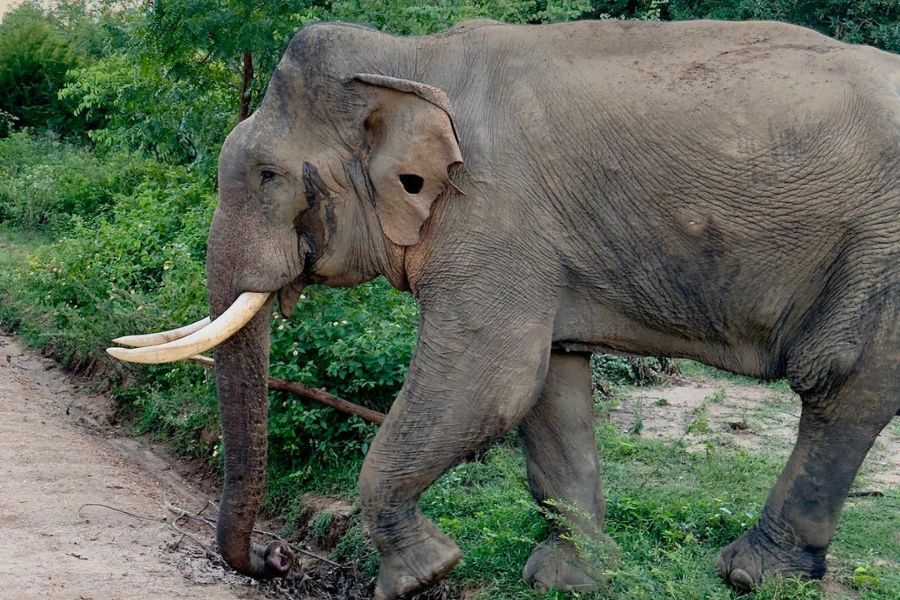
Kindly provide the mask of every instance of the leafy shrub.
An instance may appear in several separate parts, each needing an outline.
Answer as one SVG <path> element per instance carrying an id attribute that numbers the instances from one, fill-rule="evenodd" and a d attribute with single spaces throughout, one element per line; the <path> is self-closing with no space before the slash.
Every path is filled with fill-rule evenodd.
<path id="1" fill-rule="evenodd" d="M 38 250 L 18 273 L 22 285 L 39 297 L 39 303 L 30 309 L 41 321 L 46 344 L 62 351 L 62 357 L 83 361 L 102 356 L 102 350 L 111 338 L 128 331 L 168 326 L 171 321 L 198 315 L 205 304 L 205 240 L 213 205 L 213 195 L 185 169 L 144 162 L 140 171 L 141 181 L 126 195 L 117 195 L 115 204 L 102 216 L 91 218 L 72 213 L 65 231 L 57 241 Z M 65 169 L 46 171 L 50 189 L 63 185 L 57 180 L 68 174 Z"/>
<path id="2" fill-rule="evenodd" d="M 276 316 L 273 324 L 271 366 L 272 376 L 297 381 L 313 387 L 324 387 L 332 393 L 381 411 L 387 411 L 404 381 L 415 338 L 417 311 L 413 298 L 395 291 L 383 278 L 369 284 L 350 289 L 315 287 L 306 290 L 291 320 L 286 321 Z M 277 392 L 270 409 L 270 431 L 273 443 L 282 450 L 281 457 L 296 467 L 313 452 L 320 457 L 324 454 L 334 457 L 364 454 L 376 429 L 357 418 L 336 413 L 331 409 Z"/>
<path id="3" fill-rule="evenodd" d="M 577 19 L 592 8 L 589 0 L 467 0 L 452 2 L 433 0 L 425 2 L 413 0 L 400 0 L 393 2 L 383 2 L 376 0 L 338 0 L 325 9 L 314 13 L 317 18 L 324 20 L 339 20 L 363 23 L 384 31 L 406 35 L 423 35 L 446 29 L 463 20 L 478 18 L 490 18 L 509 23 L 547 23 Z"/>
<path id="4" fill-rule="evenodd" d="M 900 52 L 900 4 L 894 0 L 669 0 L 667 10 L 672 19 L 687 19 L 708 18 L 734 20 L 763 19 L 779 20 L 813 28 L 846 42 L 867 44 L 895 52 Z"/>
<path id="5" fill-rule="evenodd" d="M 27 228 L 63 228 L 71 216 L 91 217 L 111 205 L 117 196 L 129 193 L 148 173 L 152 163 L 122 150 L 100 157 L 82 147 L 59 141 L 53 134 L 32 135 L 28 132 L 18 132 L 0 141 L 0 221 Z"/>
<path id="6" fill-rule="evenodd" d="M 225 65 L 216 63 L 202 67 L 205 77 L 175 79 L 170 76 L 165 65 L 152 58 L 122 52 L 109 55 L 91 65 L 71 72 L 72 80 L 59 95 L 72 103 L 75 109 L 97 124 L 96 128 L 88 133 L 89 138 L 103 151 L 125 148 L 149 153 L 159 160 L 176 163 L 200 162 L 208 173 L 213 173 L 218 151 L 228 132 L 235 122 L 236 113 L 229 109 L 233 99 L 227 85 L 230 76 Z"/>
<path id="7" fill-rule="evenodd" d="M 591 371 L 595 389 L 599 390 L 604 395 L 610 395 L 609 386 L 634 385 L 645 385 L 659 383 L 665 376 L 674 374 L 678 372 L 678 367 L 671 359 L 648 357 L 629 357 L 607 354 L 596 354 L 591 356 Z"/>

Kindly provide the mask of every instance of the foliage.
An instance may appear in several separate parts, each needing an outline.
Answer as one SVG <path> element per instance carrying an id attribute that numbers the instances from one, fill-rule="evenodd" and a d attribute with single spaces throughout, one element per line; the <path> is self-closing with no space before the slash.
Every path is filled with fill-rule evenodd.
<path id="1" fill-rule="evenodd" d="M 160 58 L 178 80 L 196 82 L 202 81 L 204 65 L 216 63 L 228 74 L 234 95 L 229 103 L 237 115 L 241 90 L 254 105 L 260 98 L 269 74 L 274 68 L 292 34 L 305 22 L 304 11 L 312 4 L 303 0 L 282 0 L 275 2 L 260 0 L 158 0 L 147 7 L 146 14 L 146 27 L 142 34 L 144 47 Z M 243 58 L 246 53 L 252 60 L 253 73 L 249 74 L 248 89 L 240 90 L 244 73 Z"/>
<path id="2" fill-rule="evenodd" d="M 72 216 L 92 217 L 113 204 L 115 198 L 132 189 L 151 174 L 152 164 L 130 152 L 119 150 L 101 158 L 83 147 L 60 141 L 52 134 L 32 136 L 29 132 L 18 132 L 0 140 L 0 211 L 0 222 L 31 229 L 42 228 L 63 230 Z"/>
<path id="3" fill-rule="evenodd" d="M 59 89 L 63 86 L 67 72 L 79 64 L 79 58 L 64 35 L 45 19 L 40 9 L 30 4 L 24 4 L 7 14 L 0 26 L 0 110 L 15 118 L 5 120 L 3 130 L 9 130 L 10 121 L 17 127 L 46 127 L 62 133 L 70 132 L 78 127 L 69 107 L 57 97 Z"/>
<path id="4" fill-rule="evenodd" d="M 510 23 L 545 23 L 571 20 L 579 17 L 591 8 L 589 0 L 461 0 L 453 1 L 431 0 L 426 2 L 411 0 L 399 0 L 391 2 L 380 0 L 337 0 L 327 9 L 312 13 L 323 20 L 339 20 L 363 23 L 384 31 L 405 35 L 423 35 L 446 29 L 464 19 L 489 18 Z"/>
<path id="5" fill-rule="evenodd" d="M 734 20 L 768 19 L 788 22 L 813 28 L 846 42 L 868 44 L 895 52 L 900 52 L 900 4 L 895 0 L 668 0 L 668 15 L 674 19 L 710 18 Z"/>
<path id="6" fill-rule="evenodd" d="M 663 358 L 643 357 L 630 357 L 608 354 L 594 354 L 591 358 L 591 370 L 594 386 L 604 395 L 610 395 L 612 386 L 635 385 L 646 385 L 660 383 L 666 376 L 675 374 L 678 370 L 673 361 Z"/>
<path id="7" fill-rule="evenodd" d="M 107 56 L 89 66 L 72 72 L 73 79 L 59 95 L 72 101 L 76 109 L 98 123 L 97 128 L 88 134 L 99 150 L 107 151 L 123 148 L 146 152 L 160 160 L 176 163 L 199 163 L 203 168 L 199 169 L 202 178 L 211 176 L 219 149 L 228 131 L 234 124 L 234 117 L 229 108 L 228 75 L 216 64 L 206 65 L 203 79 L 173 80 L 164 64 L 150 58 L 136 61 L 130 53 L 118 52 Z"/>
<path id="8" fill-rule="evenodd" d="M 271 371 L 273 377 L 294 380 L 313 387 L 324 387 L 333 393 L 384 412 L 389 408 L 405 377 L 413 346 L 417 321 L 416 305 L 411 298 L 392 289 L 384 279 L 351 289 L 310 288 L 305 291 L 291 320 L 287 321 L 276 315 L 272 330 Z M 279 393 L 274 395 L 270 410 L 270 438 L 280 450 L 278 459 L 298 473 L 307 468 L 309 456 L 316 456 L 317 460 L 365 454 L 376 429 L 355 417 L 349 418 L 323 406 Z"/>

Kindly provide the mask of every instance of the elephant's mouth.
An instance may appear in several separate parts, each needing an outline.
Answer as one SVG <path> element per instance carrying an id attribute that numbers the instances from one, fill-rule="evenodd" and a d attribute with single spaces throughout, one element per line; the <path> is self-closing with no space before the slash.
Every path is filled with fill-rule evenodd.
<path id="1" fill-rule="evenodd" d="M 300 297 L 308 282 L 307 278 L 304 274 L 300 276 L 278 290 L 277 295 L 279 306 L 279 311 L 285 319 L 290 318 Z"/>

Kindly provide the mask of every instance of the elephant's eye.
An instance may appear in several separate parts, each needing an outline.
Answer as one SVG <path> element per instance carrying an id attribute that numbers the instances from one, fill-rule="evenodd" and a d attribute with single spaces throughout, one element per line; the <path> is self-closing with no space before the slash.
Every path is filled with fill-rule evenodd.
<path id="1" fill-rule="evenodd" d="M 276 177 L 276 173 L 270 170 L 264 169 L 260 171 L 261 184 L 267 183 Z"/>

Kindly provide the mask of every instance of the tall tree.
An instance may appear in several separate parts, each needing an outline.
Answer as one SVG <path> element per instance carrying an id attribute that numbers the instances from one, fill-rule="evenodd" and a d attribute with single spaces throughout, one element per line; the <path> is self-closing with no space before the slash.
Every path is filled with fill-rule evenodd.
<path id="1" fill-rule="evenodd" d="M 265 84 L 260 75 L 266 77 L 274 67 L 290 34 L 299 23 L 301 14 L 311 3 L 300 0 L 154 0 L 147 9 L 149 41 L 161 55 L 172 62 L 175 77 L 190 77 L 192 69 L 201 64 L 216 61 L 226 64 L 234 75 L 237 119 L 247 118 L 258 101 Z"/>

